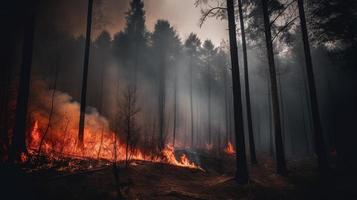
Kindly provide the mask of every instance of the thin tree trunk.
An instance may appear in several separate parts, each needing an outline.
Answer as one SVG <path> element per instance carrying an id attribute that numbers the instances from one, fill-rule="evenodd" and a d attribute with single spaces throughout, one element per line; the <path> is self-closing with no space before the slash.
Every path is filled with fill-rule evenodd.
<path id="1" fill-rule="evenodd" d="M 269 78 L 270 77 L 267 77 L 268 85 L 267 83 L 268 88 L 267 89 L 268 94 L 267 92 L 268 100 L 268 114 L 269 130 L 270 148 L 270 155 L 274 158 L 275 158 L 274 149 L 274 138 L 273 134 L 274 130 L 272 118 L 273 117 L 272 110 L 271 93 L 271 89 L 270 91 L 271 86 L 270 86 L 271 84 Z"/>
<path id="2" fill-rule="evenodd" d="M 272 107 L 273 114 L 273 118 L 275 133 L 275 137 L 276 157 L 277 163 L 276 167 L 277 169 L 277 173 L 284 176 L 287 172 L 285 157 L 283 142 L 282 135 L 281 124 L 279 104 L 278 90 L 277 85 L 276 73 L 273 48 L 271 33 L 270 20 L 268 10 L 268 3 L 266 0 L 262 0 L 264 20 L 265 33 L 268 58 L 269 62 L 269 66 L 271 86 L 272 101 L 273 109 Z"/>
<path id="3" fill-rule="evenodd" d="M 193 138 L 194 132 L 193 115 L 193 71 L 192 58 L 191 56 L 190 69 L 190 106 L 191 122 L 191 148 L 193 148 Z"/>
<path id="4" fill-rule="evenodd" d="M 211 84 L 210 82 L 212 81 L 209 81 L 208 86 L 209 84 L 208 89 L 208 133 L 209 145 L 212 145 L 211 127 Z"/>
<path id="5" fill-rule="evenodd" d="M 177 120 L 177 92 L 178 88 L 177 83 L 178 79 L 177 81 L 177 70 L 175 74 L 174 85 L 174 112 L 173 133 L 173 147 L 175 147 L 176 132 Z"/>
<path id="6" fill-rule="evenodd" d="M 59 59 L 58 59 L 55 64 L 56 65 L 55 70 L 55 76 L 52 95 L 51 100 L 51 106 L 49 115 L 48 122 L 46 129 L 43 136 L 42 137 L 39 145 L 38 154 L 39 155 L 41 154 L 43 143 L 48 133 L 49 129 L 51 126 L 52 119 L 54 108 L 54 101 L 57 88 L 57 83 L 58 79 L 59 69 L 58 65 Z"/>
<path id="7" fill-rule="evenodd" d="M 128 112 L 126 118 L 127 116 L 127 130 L 126 147 L 126 168 L 128 168 L 128 160 L 129 146 L 131 131 L 131 108 L 132 110 L 131 105 L 131 96 L 130 92 L 131 92 L 129 88 L 128 89 Z"/>
<path id="8" fill-rule="evenodd" d="M 317 94 L 316 90 L 314 74 L 312 61 L 308 35 L 305 16 L 304 5 L 304 0 L 298 0 L 299 13 L 301 26 L 302 37 L 304 46 L 304 50 L 306 65 L 309 88 L 311 107 L 313 123 L 314 131 L 315 145 L 315 149 L 318 159 L 318 164 L 320 172 L 324 173 L 329 170 L 328 159 L 327 160 L 326 149 L 323 134 L 321 122 L 318 105 Z"/>
<path id="9" fill-rule="evenodd" d="M 236 34 L 235 14 L 234 9 L 234 0 L 227 0 L 228 23 L 229 27 L 230 48 L 232 71 L 233 88 L 234 110 L 234 120 L 236 139 L 236 146 L 237 150 L 236 157 L 236 168 L 237 166 L 236 176 L 237 182 L 241 184 L 248 184 L 248 172 L 247 168 L 245 147 L 244 130 L 244 124 L 242 110 L 241 90 L 239 69 L 238 54 Z"/>
<path id="10" fill-rule="evenodd" d="M 16 108 L 16 112 L 15 125 L 13 139 L 9 157 L 11 161 L 15 161 L 19 160 L 22 153 L 26 153 L 26 121 L 28 105 L 29 91 L 29 87 L 30 83 L 32 62 L 33 52 L 33 46 L 35 23 L 35 12 L 37 1 L 30 3 L 30 8 L 26 9 L 28 13 L 25 14 L 26 19 L 25 25 L 23 45 L 22 54 L 22 62 L 21 67 L 19 87 Z"/>
<path id="11" fill-rule="evenodd" d="M 165 61 L 162 61 L 161 65 L 160 63 L 159 82 L 159 92 L 158 106 L 159 124 L 159 149 L 161 152 L 164 148 L 164 138 L 165 114 L 165 74 L 166 76 L 165 67 Z M 163 57 L 165 58 L 165 54 Z"/>
<path id="12" fill-rule="evenodd" d="M 81 93 L 80 114 L 79 126 L 78 139 L 78 147 L 83 150 L 84 144 L 83 142 L 84 138 L 84 126 L 85 120 L 86 100 L 87 87 L 88 71 L 89 62 L 90 50 L 91 36 L 92 18 L 93 4 L 93 0 L 88 0 L 88 4 L 87 23 L 86 38 L 85 49 L 84 62 L 83 71 L 82 88 Z"/>
<path id="13" fill-rule="evenodd" d="M 98 108 L 100 113 L 103 114 L 103 101 L 104 85 L 104 67 L 102 67 L 101 70 L 101 81 L 100 90 L 99 101 Z M 101 136 L 101 140 L 99 148 L 97 155 L 97 159 L 101 158 L 100 157 L 101 150 L 102 148 L 104 133 L 104 124 L 102 124 Z"/>
<path id="14" fill-rule="evenodd" d="M 227 74 L 226 65 L 224 68 L 224 76 L 223 74 L 224 82 L 224 94 L 225 110 L 225 132 L 226 130 L 225 139 L 225 144 L 228 145 L 229 139 L 229 125 L 228 118 L 229 120 L 228 114 L 229 116 L 228 111 L 229 113 L 228 108 L 229 110 L 228 105 L 228 97 L 227 92 L 228 94 L 227 89 L 228 86 L 227 81 Z"/>
<path id="15" fill-rule="evenodd" d="M 255 147 L 254 133 L 252 119 L 251 105 L 250 92 L 249 81 L 248 62 L 247 49 L 245 31 L 243 15 L 242 4 L 242 0 L 238 0 L 239 17 L 240 21 L 241 32 L 242 44 L 243 55 L 244 65 L 244 72 L 245 86 L 245 90 L 247 117 L 248 128 L 249 140 L 250 153 L 251 163 L 253 164 L 257 164 L 257 161 Z"/>

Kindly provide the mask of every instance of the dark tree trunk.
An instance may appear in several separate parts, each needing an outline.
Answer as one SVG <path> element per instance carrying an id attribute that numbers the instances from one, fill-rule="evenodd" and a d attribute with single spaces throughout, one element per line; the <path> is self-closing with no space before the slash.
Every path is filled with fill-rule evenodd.
<path id="1" fill-rule="evenodd" d="M 193 148 L 193 140 L 194 128 L 193 111 L 193 68 L 192 59 L 191 57 L 190 68 L 190 106 L 191 122 L 191 148 Z"/>
<path id="2" fill-rule="evenodd" d="M 41 154 L 43 143 L 45 140 L 51 126 L 52 118 L 54 110 L 55 96 L 57 88 L 58 77 L 59 73 L 59 68 L 58 63 L 59 65 L 59 59 L 57 59 L 55 65 L 55 72 L 54 79 L 53 90 L 51 98 L 51 108 L 49 113 L 48 122 L 47 126 L 43 135 L 40 141 L 38 152 L 39 156 Z M 57 56 L 58 58 L 58 55 Z"/>
<path id="3" fill-rule="evenodd" d="M 25 22 L 24 36 L 22 54 L 22 60 L 19 85 L 17 101 L 16 108 L 16 114 L 14 132 L 12 145 L 10 155 L 10 161 L 15 161 L 19 160 L 22 153 L 26 153 L 26 121 L 28 105 L 29 91 L 29 87 L 30 83 L 32 62 L 33 52 L 33 46 L 35 23 L 35 17 L 36 1 L 29 5 L 30 6 L 27 10 L 27 12 L 24 16 L 26 17 Z"/>
<path id="4" fill-rule="evenodd" d="M 282 135 L 281 121 L 280 116 L 279 101 L 277 84 L 276 73 L 273 48 L 271 33 L 270 20 L 268 10 L 268 4 L 267 0 L 262 0 L 264 20 L 265 33 L 267 50 L 269 65 L 270 78 L 271 84 L 272 104 L 273 118 L 275 134 L 275 139 L 276 157 L 277 163 L 276 167 L 277 169 L 277 173 L 284 176 L 287 172 L 285 157 L 283 142 Z"/>
<path id="5" fill-rule="evenodd" d="M 83 70 L 82 87 L 81 94 L 80 115 L 79 125 L 78 140 L 78 146 L 79 148 L 83 148 L 84 130 L 85 117 L 86 103 L 87 86 L 88 70 L 89 62 L 90 50 L 91 36 L 92 16 L 93 4 L 93 0 L 89 0 L 88 3 L 87 23 L 86 38 L 85 48 L 84 63 Z"/>
<path id="6" fill-rule="evenodd" d="M 174 85 L 174 114 L 173 131 L 173 147 L 175 147 L 176 132 L 177 120 L 177 92 L 178 88 L 177 83 L 178 79 L 177 81 L 177 71 L 175 72 Z"/>
<path id="7" fill-rule="evenodd" d="M 326 172 L 329 168 L 328 161 L 326 153 L 325 144 L 322 129 L 321 121 L 320 117 L 319 112 L 317 97 L 315 82 L 313 67 L 310 49 L 307 29 L 304 8 L 304 0 L 298 0 L 299 13 L 300 19 L 302 36 L 304 47 L 305 58 L 306 64 L 306 69 L 309 88 L 311 106 L 313 125 L 314 131 L 315 145 L 315 149 L 318 159 L 318 164 L 320 172 Z"/>
<path id="8" fill-rule="evenodd" d="M 165 142 L 164 140 L 164 136 L 165 116 L 165 74 L 166 76 L 165 67 L 165 61 L 161 61 L 159 75 L 159 85 L 158 104 L 159 130 L 159 149 L 160 151 L 164 149 Z M 166 58 L 166 56 L 162 50 L 161 53 L 162 51 L 161 55 L 163 55 L 163 58 Z"/>
<path id="9" fill-rule="evenodd" d="M 253 164 L 257 164 L 254 136 L 252 119 L 250 93 L 249 81 L 248 64 L 247 47 L 246 42 L 245 31 L 243 15 L 242 4 L 242 0 L 238 0 L 239 17 L 240 21 L 241 32 L 242 44 L 243 55 L 244 63 L 244 71 L 245 87 L 246 101 L 247 119 L 248 127 L 249 141 L 250 153 L 251 163 Z"/>
<path id="10" fill-rule="evenodd" d="M 248 184 L 248 172 L 247 168 L 245 147 L 244 130 L 244 125 L 242 109 L 241 89 L 239 68 L 238 55 L 236 32 L 235 16 L 234 7 L 234 0 L 227 0 L 228 23 L 229 27 L 230 48 L 232 71 L 233 88 L 234 112 L 234 120 L 236 139 L 236 147 L 237 151 L 236 156 L 236 162 L 237 166 L 236 177 L 238 183 L 243 184 Z"/>
<path id="11" fill-rule="evenodd" d="M 209 145 L 212 145 L 211 124 L 211 78 L 210 81 L 208 83 L 208 129 Z M 211 73 L 209 69 L 209 75 L 210 77 L 210 73 Z"/>
<path id="12" fill-rule="evenodd" d="M 226 65 L 224 68 L 223 74 L 224 72 L 223 76 L 224 80 L 224 93 L 225 109 L 225 132 L 226 130 L 225 141 L 226 145 L 228 145 L 229 139 L 229 121 L 228 123 L 229 116 L 228 118 L 229 113 L 228 108 L 229 110 L 228 103 L 228 96 L 227 88 L 228 86 Z"/>

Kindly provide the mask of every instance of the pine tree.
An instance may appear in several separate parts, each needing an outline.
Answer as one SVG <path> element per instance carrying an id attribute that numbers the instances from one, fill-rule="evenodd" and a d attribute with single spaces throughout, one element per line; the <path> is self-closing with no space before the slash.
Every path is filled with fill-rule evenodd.
<path id="1" fill-rule="evenodd" d="M 155 29 L 152 36 L 153 48 L 153 52 L 156 52 L 155 59 L 157 61 L 158 85 L 158 106 L 159 128 L 159 149 L 162 150 L 165 144 L 164 138 L 165 118 L 165 107 L 166 85 L 166 79 L 169 66 L 172 64 L 174 57 L 178 55 L 179 48 L 181 44 L 178 36 L 176 32 L 169 22 L 164 20 L 158 20 L 155 26 Z"/>

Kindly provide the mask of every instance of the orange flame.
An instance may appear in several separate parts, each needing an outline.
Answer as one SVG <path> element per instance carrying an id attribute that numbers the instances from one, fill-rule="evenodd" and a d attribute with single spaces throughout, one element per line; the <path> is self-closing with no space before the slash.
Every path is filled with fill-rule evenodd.
<path id="1" fill-rule="evenodd" d="M 87 128 L 85 129 L 84 140 L 84 147 L 82 151 L 77 148 L 77 137 L 78 129 L 73 129 L 65 131 L 65 132 L 54 129 L 46 135 L 42 133 L 41 125 L 37 119 L 32 128 L 32 130 L 27 140 L 29 153 L 35 153 L 39 151 L 41 142 L 42 141 L 41 153 L 50 157 L 58 154 L 69 157 L 82 157 L 94 159 L 104 159 L 114 161 L 115 150 L 116 148 L 116 160 L 121 161 L 126 160 L 126 144 L 120 140 L 114 132 L 108 131 L 104 131 L 98 134 L 94 131 Z M 154 162 L 164 163 L 177 166 L 203 170 L 196 164 L 190 161 L 186 155 L 182 154 L 180 158 L 176 160 L 174 149 L 172 146 L 168 145 L 162 152 L 162 156 L 152 155 L 144 152 L 139 149 L 129 149 L 128 154 L 130 158 L 129 160 L 142 160 Z"/>
<path id="2" fill-rule="evenodd" d="M 224 150 L 226 153 L 232 155 L 230 154 L 235 154 L 236 152 L 232 144 L 230 143 L 232 142 L 228 142 L 228 143 Z"/>

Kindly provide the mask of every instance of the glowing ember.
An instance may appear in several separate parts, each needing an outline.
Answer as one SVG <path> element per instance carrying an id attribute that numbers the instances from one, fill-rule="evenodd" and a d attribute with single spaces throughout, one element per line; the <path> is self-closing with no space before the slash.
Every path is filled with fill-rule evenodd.
<path id="1" fill-rule="evenodd" d="M 232 144 L 230 143 L 232 142 L 228 142 L 228 143 L 225 149 L 224 150 L 226 153 L 232 155 L 230 154 L 235 154 L 236 153 Z"/>
<path id="2" fill-rule="evenodd" d="M 50 157 L 58 154 L 69 157 L 84 157 L 94 159 L 104 159 L 114 161 L 114 156 L 115 142 L 116 140 L 116 160 L 121 161 L 126 160 L 126 144 L 118 138 L 115 140 L 116 135 L 114 132 L 108 131 L 103 132 L 103 136 L 99 133 L 93 131 L 89 129 L 85 129 L 84 140 L 84 150 L 78 150 L 77 145 L 77 138 L 78 130 L 76 129 L 67 130 L 64 132 L 56 132 L 55 129 L 48 133 L 45 137 L 41 130 L 44 129 L 38 121 L 35 121 L 31 132 L 27 140 L 29 152 L 34 154 L 38 152 L 40 148 L 41 140 L 43 140 L 41 149 L 41 153 Z M 181 155 L 180 159 L 176 159 L 173 146 L 168 146 L 162 151 L 161 156 L 155 155 L 151 155 L 150 153 L 146 153 L 139 149 L 129 149 L 130 160 L 141 160 L 164 163 L 182 167 L 193 168 L 203 170 L 199 166 L 189 160 L 185 154 Z"/>

